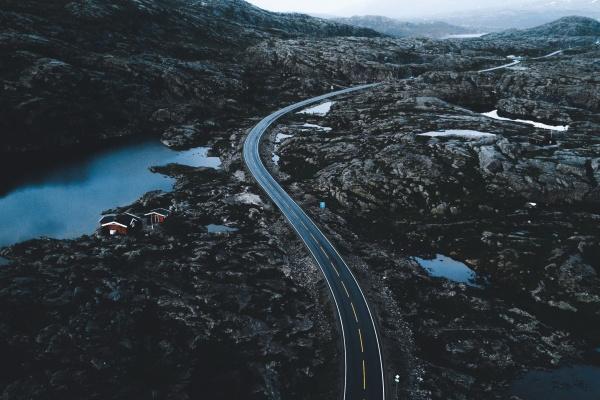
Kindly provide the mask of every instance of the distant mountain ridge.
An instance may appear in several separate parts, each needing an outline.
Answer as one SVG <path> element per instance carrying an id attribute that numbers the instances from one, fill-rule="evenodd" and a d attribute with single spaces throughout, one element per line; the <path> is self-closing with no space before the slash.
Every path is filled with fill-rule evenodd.
<path id="1" fill-rule="evenodd" d="M 589 37 L 596 37 L 600 39 L 600 22 L 592 18 L 577 16 L 572 16 L 568 17 L 564 17 L 558 20 L 533 28 L 522 30 L 511 30 L 486 36 L 492 38 L 513 38 L 517 37 L 528 38 L 566 38 Z"/>
<path id="2" fill-rule="evenodd" d="M 348 18 L 334 18 L 333 21 L 358 27 L 368 28 L 387 35 L 400 38 L 405 37 L 424 37 L 441 38 L 450 35 L 474 33 L 472 29 L 462 27 L 449 24 L 445 22 L 434 21 L 430 22 L 408 22 L 383 16 L 366 15 L 368 16 L 355 16 Z"/>
<path id="3" fill-rule="evenodd" d="M 450 15 L 440 15 L 437 19 L 456 25 L 489 32 L 497 32 L 509 29 L 528 29 L 552 22 L 564 17 L 575 15 L 584 15 L 591 18 L 600 19 L 600 0 L 596 3 L 586 3 L 560 2 L 560 4 L 551 1 L 545 2 L 546 6 L 541 2 L 519 4 L 519 7 L 509 8 L 497 8 L 477 10 L 476 12 L 463 12 Z M 552 7 L 549 3 L 553 3 Z"/>

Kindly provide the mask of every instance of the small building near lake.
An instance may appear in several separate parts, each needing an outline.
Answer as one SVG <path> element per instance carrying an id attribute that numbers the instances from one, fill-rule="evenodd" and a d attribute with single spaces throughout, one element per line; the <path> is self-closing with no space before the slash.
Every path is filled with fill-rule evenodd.
<path id="1" fill-rule="evenodd" d="M 151 225 L 164 223 L 163 222 L 169 217 L 171 213 L 169 210 L 162 208 L 156 208 L 158 209 L 154 209 L 144 215 L 148 218 L 148 220 Z"/>
<path id="2" fill-rule="evenodd" d="M 129 213 L 125 213 L 121 214 L 112 214 L 103 216 L 99 221 L 102 233 L 110 235 L 128 235 L 140 231 L 143 227 L 143 222 L 141 218 Z"/>

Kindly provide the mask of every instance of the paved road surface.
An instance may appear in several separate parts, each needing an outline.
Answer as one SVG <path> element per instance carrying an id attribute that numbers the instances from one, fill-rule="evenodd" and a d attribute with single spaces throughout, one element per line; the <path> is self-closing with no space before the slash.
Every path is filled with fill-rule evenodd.
<path id="1" fill-rule="evenodd" d="M 494 71 L 511 67 L 515 66 L 521 63 L 521 61 L 519 60 L 514 60 L 513 62 L 496 67 L 491 68 L 478 71 L 480 73 L 490 72 Z"/>
<path id="2" fill-rule="evenodd" d="M 244 144 L 243 155 L 246 165 L 259 184 L 281 211 L 303 241 L 320 268 L 330 289 L 338 313 L 343 339 L 345 369 L 343 398 L 347 400 L 385 400 L 385 389 L 381 351 L 377 330 L 367 301 L 355 277 L 338 252 L 306 213 L 290 197 L 268 172 L 260 158 L 259 145 L 262 136 L 275 121 L 286 114 L 299 110 L 334 96 L 371 88 L 379 84 L 370 84 L 337 91 L 291 105 L 268 116 L 258 123 L 250 132 Z"/>
<path id="3" fill-rule="evenodd" d="M 510 63 L 495 67 L 478 71 L 479 73 L 483 73 L 495 71 L 497 70 L 509 68 L 517 65 L 521 63 L 522 61 L 518 59 Z M 546 55 L 540 57 L 534 58 L 531 59 L 534 60 L 539 60 L 553 57 L 558 55 L 562 55 L 563 51 L 564 50 L 558 50 Z"/>

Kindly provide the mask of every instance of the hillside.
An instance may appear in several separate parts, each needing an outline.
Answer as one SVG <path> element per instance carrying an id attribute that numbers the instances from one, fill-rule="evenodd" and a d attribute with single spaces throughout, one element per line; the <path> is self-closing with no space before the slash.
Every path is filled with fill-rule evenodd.
<path id="1" fill-rule="evenodd" d="M 207 119 L 216 115 L 239 114 L 243 107 L 237 103 L 247 95 L 240 54 L 249 46 L 271 38 L 325 37 L 334 36 L 377 36 L 376 32 L 297 14 L 278 14 L 265 11 L 240 0 L 209 0 L 201 2 L 186 0 L 89 0 L 84 2 L 64 0 L 49 2 L 37 0 L 4 0 L 0 15 L 0 77 L 4 88 L 0 101 L 0 130 L 3 134 L 2 152 L 20 152 L 94 142 L 111 137 L 148 133 L 159 134 L 170 127 L 194 122 L 191 118 Z"/>
<path id="2" fill-rule="evenodd" d="M 378 32 L 394 37 L 402 38 L 403 37 L 424 37 L 441 38 L 449 35 L 471 33 L 472 30 L 465 28 L 438 21 L 417 23 L 407 22 L 382 16 L 355 16 L 348 18 L 336 18 L 334 21 L 359 27 L 372 29 Z"/>
<path id="3" fill-rule="evenodd" d="M 541 38 L 545 37 L 562 38 L 593 37 L 600 37 L 600 22 L 592 18 L 577 16 L 570 16 L 561 18 L 555 21 L 533 28 L 522 30 L 512 30 L 491 35 L 490 36 L 494 38 Z"/>

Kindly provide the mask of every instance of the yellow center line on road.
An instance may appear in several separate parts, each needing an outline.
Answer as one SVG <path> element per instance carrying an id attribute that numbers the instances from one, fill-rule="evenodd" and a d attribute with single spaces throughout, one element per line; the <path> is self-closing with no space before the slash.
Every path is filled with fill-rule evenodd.
<path id="1" fill-rule="evenodd" d="M 363 390 L 366 390 L 366 371 L 365 362 L 366 361 L 362 360 L 363 378 Z"/>
<path id="2" fill-rule="evenodd" d="M 351 301 L 351 306 L 353 310 L 354 315 L 357 323 L 358 323 L 358 318 L 355 307 L 354 306 L 352 302 Z"/>
<path id="3" fill-rule="evenodd" d="M 364 353 L 364 349 L 362 335 L 360 328 L 358 329 L 360 344 L 361 348 L 361 352 Z"/>
<path id="4" fill-rule="evenodd" d="M 349 292 L 348 291 L 343 281 L 341 281 L 341 283 L 345 291 L 348 298 L 350 298 Z"/>

